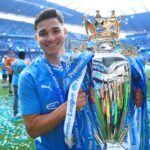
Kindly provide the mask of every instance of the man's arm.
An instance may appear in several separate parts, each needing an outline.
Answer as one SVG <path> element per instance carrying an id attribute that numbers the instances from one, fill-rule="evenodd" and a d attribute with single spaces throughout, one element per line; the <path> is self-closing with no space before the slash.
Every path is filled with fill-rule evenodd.
<path id="1" fill-rule="evenodd" d="M 35 138 L 45 133 L 54 129 L 65 117 L 66 108 L 67 104 L 65 103 L 63 104 L 57 108 L 57 109 L 50 113 L 41 115 L 27 115 L 23 116 L 24 122 L 28 133 L 30 137 Z"/>
<path id="2" fill-rule="evenodd" d="M 30 137 L 35 138 L 43 134 L 52 130 L 64 119 L 65 119 L 67 104 L 67 102 L 65 102 L 57 108 L 57 109 L 50 113 L 41 115 L 24 115 L 23 117 L 26 128 L 28 133 Z M 85 94 L 82 90 L 79 90 L 77 101 L 77 110 L 78 110 L 83 107 L 86 103 Z"/>

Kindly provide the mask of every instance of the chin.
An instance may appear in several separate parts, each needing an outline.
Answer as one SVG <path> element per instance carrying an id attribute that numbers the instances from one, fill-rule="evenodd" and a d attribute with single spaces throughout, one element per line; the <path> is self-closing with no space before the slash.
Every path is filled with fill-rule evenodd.
<path id="1" fill-rule="evenodd" d="M 48 53 L 46 54 L 50 54 L 48 55 L 53 54 L 59 54 L 59 51 L 57 50 L 50 50 L 46 52 Z"/>
<path id="2" fill-rule="evenodd" d="M 55 52 L 57 51 L 53 52 L 48 53 L 54 55 L 60 54 L 58 53 L 60 52 Z"/>

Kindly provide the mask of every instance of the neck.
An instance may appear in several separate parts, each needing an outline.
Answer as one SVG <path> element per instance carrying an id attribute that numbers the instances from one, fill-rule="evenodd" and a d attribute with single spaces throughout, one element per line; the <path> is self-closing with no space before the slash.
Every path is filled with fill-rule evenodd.
<path id="1" fill-rule="evenodd" d="M 57 54 L 55 54 L 45 55 L 45 56 L 50 63 L 55 65 L 60 66 L 60 58 L 65 52 L 65 50 L 61 51 L 61 53 Z"/>

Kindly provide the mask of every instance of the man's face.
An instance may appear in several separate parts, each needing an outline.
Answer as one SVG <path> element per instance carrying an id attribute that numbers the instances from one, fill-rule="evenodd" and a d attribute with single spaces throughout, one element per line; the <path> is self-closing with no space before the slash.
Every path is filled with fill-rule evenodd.
<path id="1" fill-rule="evenodd" d="M 63 26 L 57 19 L 58 18 L 50 18 L 52 19 L 48 19 L 41 22 L 37 25 L 36 38 L 40 46 L 43 50 L 46 57 L 48 58 L 52 56 L 52 55 L 57 56 L 61 54 L 61 53 L 64 49 L 64 43 L 66 35 L 66 30 Z"/>

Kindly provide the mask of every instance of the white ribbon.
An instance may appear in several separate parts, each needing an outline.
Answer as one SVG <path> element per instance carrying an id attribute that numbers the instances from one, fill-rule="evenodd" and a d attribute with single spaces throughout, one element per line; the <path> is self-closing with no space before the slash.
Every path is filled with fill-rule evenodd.
<path id="1" fill-rule="evenodd" d="M 74 143 L 73 144 L 73 139 L 72 132 L 75 118 L 76 110 L 76 104 L 79 90 L 84 77 L 86 72 L 86 67 L 85 67 L 82 72 L 80 76 L 79 76 L 77 80 L 73 81 L 73 82 L 70 86 L 69 91 L 67 105 L 66 116 L 64 126 L 64 127 L 65 143 L 67 144 L 69 148 L 73 148 L 72 147 Z"/>

